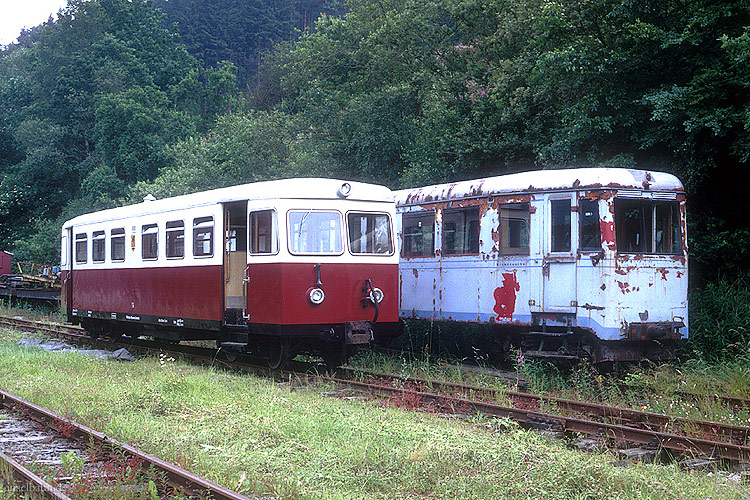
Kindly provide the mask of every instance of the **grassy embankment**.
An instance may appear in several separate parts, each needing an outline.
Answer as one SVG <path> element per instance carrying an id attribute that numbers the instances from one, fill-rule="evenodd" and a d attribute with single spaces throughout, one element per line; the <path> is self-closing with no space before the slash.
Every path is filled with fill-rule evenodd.
<path id="1" fill-rule="evenodd" d="M 567 449 L 564 443 L 527 432 L 507 421 L 478 418 L 462 421 L 351 399 L 322 397 L 331 387 L 295 387 L 261 378 L 196 367 L 166 358 L 148 358 L 131 363 L 97 360 L 74 354 L 51 354 L 14 345 L 23 334 L 0 330 L 0 379 L 2 388 L 244 493 L 283 499 L 389 499 L 393 498 L 582 499 L 747 499 L 750 489 L 723 476 L 681 472 L 675 465 L 663 466 L 640 464 L 615 467 L 616 457 L 608 453 L 587 454 Z"/>

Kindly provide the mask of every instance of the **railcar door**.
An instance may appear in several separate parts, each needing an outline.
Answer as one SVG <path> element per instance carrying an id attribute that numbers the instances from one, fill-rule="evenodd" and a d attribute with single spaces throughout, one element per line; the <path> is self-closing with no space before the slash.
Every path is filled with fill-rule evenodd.
<path id="1" fill-rule="evenodd" d="M 550 197 L 546 204 L 547 213 L 545 218 L 547 226 L 545 233 L 545 248 L 542 267 L 543 299 L 543 312 L 539 322 L 546 325 L 563 326 L 574 326 L 577 303 L 577 293 L 576 232 L 572 231 L 573 225 L 572 197 L 568 194 L 563 196 Z"/>
<path id="2" fill-rule="evenodd" d="M 73 258 L 73 232 L 72 228 L 67 228 L 62 236 L 61 241 L 61 305 L 66 311 L 68 317 L 72 316 L 73 290 L 72 274 Z"/>
<path id="3" fill-rule="evenodd" d="M 242 201 L 224 204 L 224 323 L 228 325 L 242 325 L 245 321 L 245 296 L 244 281 L 246 276 L 247 260 L 247 201 Z"/>

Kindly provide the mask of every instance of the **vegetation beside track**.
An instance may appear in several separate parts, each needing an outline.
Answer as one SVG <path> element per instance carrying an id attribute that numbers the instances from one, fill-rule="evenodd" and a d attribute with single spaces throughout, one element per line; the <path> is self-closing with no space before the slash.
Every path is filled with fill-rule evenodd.
<path id="1" fill-rule="evenodd" d="M 615 457 L 609 454 L 586 454 L 566 449 L 563 443 L 522 430 L 508 421 L 477 418 L 463 421 L 372 404 L 355 399 L 321 397 L 333 387 L 305 387 L 192 366 L 165 357 L 122 363 L 93 359 L 72 353 L 52 354 L 16 346 L 18 334 L 0 330 L 0 378 L 5 389 L 225 485 L 247 494 L 295 499 L 461 498 L 539 498 L 572 499 L 708 498 L 747 499 L 748 488 L 723 476 L 681 472 L 677 467 L 631 464 L 627 467 L 614 467 Z"/>

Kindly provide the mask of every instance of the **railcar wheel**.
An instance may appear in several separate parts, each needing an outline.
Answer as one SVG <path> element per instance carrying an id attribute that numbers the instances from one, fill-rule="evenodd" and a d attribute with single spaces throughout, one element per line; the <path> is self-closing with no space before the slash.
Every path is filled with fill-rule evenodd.
<path id="1" fill-rule="evenodd" d="M 266 358 L 268 366 L 272 369 L 281 369 L 286 367 L 290 359 L 291 343 L 288 339 L 275 338 L 270 341 L 270 348 Z"/>

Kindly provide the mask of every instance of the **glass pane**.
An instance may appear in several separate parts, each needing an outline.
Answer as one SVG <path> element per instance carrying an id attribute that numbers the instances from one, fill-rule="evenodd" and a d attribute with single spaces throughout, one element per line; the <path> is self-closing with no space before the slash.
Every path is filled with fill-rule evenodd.
<path id="1" fill-rule="evenodd" d="M 618 252 L 643 253 L 652 252 L 652 240 L 653 212 L 652 203 L 645 200 L 615 199 L 615 217 L 616 243 Z"/>
<path id="2" fill-rule="evenodd" d="M 570 199 L 563 200 L 553 200 L 550 202 L 551 210 L 551 223 L 552 227 L 551 240 L 551 252 L 569 252 L 571 249 L 571 220 Z"/>
<path id="3" fill-rule="evenodd" d="M 595 200 L 581 199 L 579 203 L 580 244 L 580 250 L 589 250 L 602 251 L 601 230 L 599 218 L 599 201 Z"/>
<path id="4" fill-rule="evenodd" d="M 386 214 L 364 213 L 350 213 L 347 217 L 351 252 L 355 254 L 391 254 L 393 250 L 392 242 L 390 236 L 390 217 Z"/>
<path id="5" fill-rule="evenodd" d="M 123 227 L 118 229 L 113 229 L 111 232 L 111 238 L 110 242 L 111 246 L 111 260 L 114 261 L 120 261 L 120 262 L 125 260 L 125 233 Z"/>
<path id="6" fill-rule="evenodd" d="M 403 245 L 403 253 L 404 257 L 432 257 L 434 254 L 434 222 L 435 214 L 431 211 L 430 213 L 408 214 L 404 214 L 402 219 Z"/>
<path id="7" fill-rule="evenodd" d="M 678 203 L 660 203 L 655 206 L 656 215 L 655 240 L 655 252 L 669 254 L 678 254 L 682 252 L 681 245 L 681 236 L 679 212 L 679 207 Z"/>
<path id="8" fill-rule="evenodd" d="M 249 249 L 250 253 L 259 254 L 268 254 L 276 252 L 276 238 L 274 237 L 275 217 L 275 211 L 271 210 L 264 210 L 250 213 L 249 218 Z"/>
<path id="9" fill-rule="evenodd" d="M 509 204 L 500 207 L 500 251 L 501 255 L 529 255 L 529 227 L 530 223 L 529 204 Z"/>
<path id="10" fill-rule="evenodd" d="M 105 235 L 104 231 L 97 231 L 92 234 L 92 262 L 104 262 L 105 258 L 106 249 L 105 248 Z"/>
<path id="11" fill-rule="evenodd" d="M 168 258 L 180 258 L 184 257 L 184 224 L 182 220 L 167 222 L 166 227 L 166 254 Z"/>
<path id="12" fill-rule="evenodd" d="M 151 224 L 142 226 L 142 259 L 156 259 L 158 256 L 158 229 L 156 224 Z"/>
<path id="13" fill-rule="evenodd" d="M 341 217 L 338 212 L 318 211 L 291 211 L 288 216 L 289 224 L 289 248 L 291 253 L 300 254 L 330 253 L 337 254 L 342 253 L 342 238 Z"/>
<path id="14" fill-rule="evenodd" d="M 87 234 L 81 233 L 76 235 L 75 240 L 75 257 L 76 263 L 87 263 Z"/>
<path id="15" fill-rule="evenodd" d="M 202 217 L 194 219 L 193 224 L 194 228 L 193 233 L 193 254 L 198 257 L 213 256 L 213 217 Z"/>
<path id="16" fill-rule="evenodd" d="M 479 254 L 479 209 L 474 207 L 470 208 L 457 210 L 446 210 L 443 214 L 443 252 L 448 255 L 453 254 Z"/>

